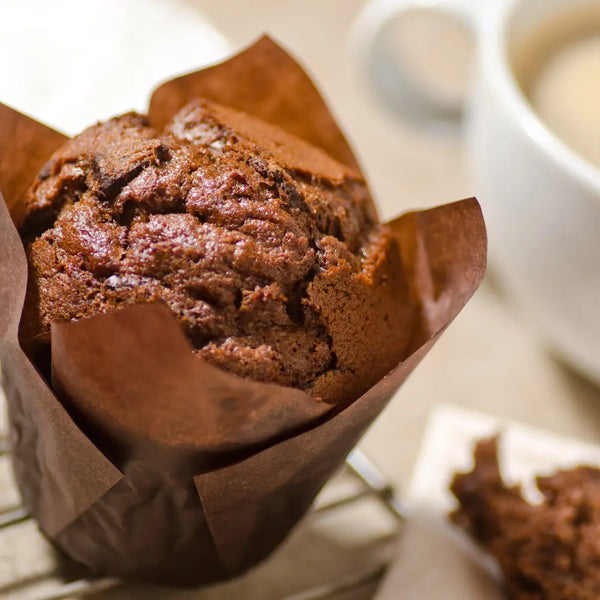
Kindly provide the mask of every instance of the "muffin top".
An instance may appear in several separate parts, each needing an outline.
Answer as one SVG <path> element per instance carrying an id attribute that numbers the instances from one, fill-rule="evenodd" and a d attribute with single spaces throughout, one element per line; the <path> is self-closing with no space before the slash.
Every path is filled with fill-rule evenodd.
<path id="1" fill-rule="evenodd" d="M 344 359 L 349 349 L 337 348 L 326 305 L 337 305 L 336 293 L 347 296 L 359 286 L 367 302 L 370 288 L 378 285 L 377 267 L 398 251 L 387 228 L 379 223 L 369 192 L 360 174 L 333 160 L 322 151 L 264 122 L 207 101 L 195 100 L 182 109 L 161 132 L 152 128 L 145 117 L 132 112 L 93 126 L 66 143 L 49 160 L 25 194 L 25 212 L 19 227 L 28 255 L 30 275 L 20 338 L 48 344 L 52 321 L 81 319 L 131 303 L 164 302 L 182 325 L 196 353 L 217 366 L 243 377 L 311 390 L 320 377 L 333 372 L 364 380 L 356 365 Z M 385 305 L 377 318 L 389 319 L 392 307 Z M 349 317 L 349 327 L 369 328 L 369 321 L 357 324 Z"/>

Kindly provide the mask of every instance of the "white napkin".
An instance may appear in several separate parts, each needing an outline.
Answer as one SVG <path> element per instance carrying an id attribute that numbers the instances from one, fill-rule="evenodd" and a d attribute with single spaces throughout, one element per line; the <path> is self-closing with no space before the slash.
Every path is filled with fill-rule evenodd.
<path id="1" fill-rule="evenodd" d="M 200 11 L 182 0 L 11 0 L 0 3 L 0 102 L 10 105 L 68 134 L 74 134 L 97 121 L 133 109 L 144 112 L 149 94 L 156 85 L 165 80 L 223 58 L 230 50 L 229 44 L 203 17 Z"/>
<path id="2" fill-rule="evenodd" d="M 525 493 L 531 500 L 537 496 L 533 479 L 535 475 L 584 464 L 600 465 L 600 447 L 561 437 L 525 426 L 451 406 L 440 406 L 432 413 L 408 492 L 409 517 L 401 536 L 396 559 L 376 596 L 377 600 L 474 600 L 502 598 L 494 563 L 473 545 L 466 537 L 447 522 L 446 515 L 455 503 L 447 487 L 454 473 L 471 469 L 473 444 L 478 440 L 501 431 L 500 453 L 501 469 L 506 481 L 523 483 Z"/>

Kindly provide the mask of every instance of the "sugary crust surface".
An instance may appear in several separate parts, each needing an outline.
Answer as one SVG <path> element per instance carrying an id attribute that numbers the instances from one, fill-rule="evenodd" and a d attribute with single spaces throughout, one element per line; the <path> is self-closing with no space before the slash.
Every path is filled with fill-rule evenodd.
<path id="1" fill-rule="evenodd" d="M 189 104 L 160 132 L 151 128 L 144 117 L 133 112 L 92 127 L 65 144 L 50 159 L 25 195 L 25 216 L 20 226 L 30 265 L 30 280 L 21 328 L 21 339 L 48 343 L 51 321 L 77 319 L 112 310 L 124 304 L 163 301 L 174 312 L 197 353 L 215 365 L 241 376 L 300 388 L 331 401 L 341 401 L 362 392 L 395 364 L 409 336 L 407 311 L 397 307 L 407 297 L 398 250 L 387 228 L 380 224 L 362 176 L 331 159 L 324 152 L 254 118 L 200 99 Z"/>

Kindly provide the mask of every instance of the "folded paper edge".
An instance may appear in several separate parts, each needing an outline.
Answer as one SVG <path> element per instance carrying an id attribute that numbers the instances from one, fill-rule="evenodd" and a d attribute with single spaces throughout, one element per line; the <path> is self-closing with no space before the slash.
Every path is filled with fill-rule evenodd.
<path id="1" fill-rule="evenodd" d="M 68 139 L 65 135 L 51 128 L 5 104 L 0 103 L 0 139 L 3 145 L 0 155 L 0 188 L 3 193 L 7 207 L 14 219 L 14 204 L 33 180 L 52 152 Z"/>
<path id="2" fill-rule="evenodd" d="M 320 432 L 325 435 L 328 429 L 335 429 L 335 422 L 350 417 L 351 421 L 345 424 L 345 429 L 351 429 L 355 421 L 364 425 L 359 436 L 354 439 L 355 444 L 366 428 L 370 425 L 393 394 L 427 354 L 479 287 L 485 273 L 487 257 L 487 240 L 481 207 L 475 197 L 427 210 L 407 213 L 394 220 L 396 222 L 403 219 L 408 221 L 426 213 L 428 218 L 435 220 L 451 211 L 458 211 L 464 219 L 470 221 L 481 242 L 472 252 L 472 273 L 457 302 L 444 322 L 388 374 L 342 411 L 298 435 L 285 439 L 246 458 L 242 461 L 194 477 L 194 483 L 206 516 L 209 529 L 224 566 L 233 574 L 238 570 L 244 559 L 243 550 L 244 545 L 241 541 L 238 547 L 233 548 L 227 543 L 230 524 L 228 520 L 220 521 L 220 511 L 212 513 L 209 497 L 215 494 L 214 488 L 216 485 L 217 495 L 223 496 L 236 491 L 222 489 L 222 480 L 226 481 L 230 479 L 227 474 L 236 471 L 245 460 L 260 461 L 262 457 L 277 451 L 278 447 L 284 447 L 303 438 L 308 438 Z M 464 236 L 464 242 L 470 241 L 473 230 Z M 368 407 L 375 399 L 379 399 L 375 407 Z M 250 513 L 245 520 L 253 521 Z M 247 507 L 246 511 L 252 511 L 252 507 Z M 353 444 L 346 449 L 351 450 Z"/>
<path id="3" fill-rule="evenodd" d="M 77 464 L 78 457 L 90 453 L 95 457 L 95 487 L 87 500 L 88 507 L 110 489 L 123 476 L 118 470 L 89 439 L 74 422 L 23 351 L 18 339 L 18 331 L 27 285 L 27 261 L 24 248 L 14 223 L 7 200 L 0 194 L 0 276 L 4 284 L 0 290 L 0 303 L 2 310 L 0 317 L 0 353 L 7 368 L 14 365 L 19 393 L 37 379 L 33 385 L 40 390 L 45 398 L 22 398 L 44 420 L 45 428 L 61 430 L 57 435 L 47 435 L 40 442 L 43 446 L 52 445 L 55 439 L 71 439 L 78 451 L 61 453 L 62 458 L 68 461 L 70 455 L 74 460 L 69 471 L 81 480 L 89 475 L 90 469 Z M 3 136 L 4 149 L 0 156 L 0 182 L 8 182 L 9 192 L 13 194 L 13 202 L 24 189 L 24 182 L 30 183 L 53 150 L 67 138 L 62 134 L 5 105 L 0 104 L 0 132 Z M 57 491 L 61 496 L 60 507 L 71 514 L 59 520 L 51 516 L 53 510 L 42 497 L 32 500 L 39 503 L 37 512 L 42 528 L 48 535 L 53 536 L 80 516 L 87 508 L 67 500 L 74 498 L 67 484 L 66 489 Z M 16 166 L 18 173 L 6 174 Z M 46 401 L 51 395 L 52 401 L 49 406 Z"/>
<path id="4" fill-rule="evenodd" d="M 104 422 L 105 426 L 121 436 L 160 445 L 174 451 L 205 453 L 221 453 L 240 452 L 249 447 L 264 447 L 274 440 L 306 428 L 314 421 L 324 417 L 333 407 L 316 399 L 302 391 L 270 383 L 257 382 L 231 374 L 193 355 L 193 349 L 180 324 L 167 306 L 160 302 L 126 306 L 111 312 L 73 322 L 55 323 L 52 328 L 53 335 L 52 356 L 54 377 L 59 389 L 69 398 L 79 399 L 86 393 L 93 399 L 85 404 L 77 403 L 79 411 L 93 411 L 89 416 L 94 422 Z M 147 346 L 160 345 L 169 349 L 167 358 L 171 366 L 181 367 L 175 380 L 192 382 L 191 389 L 198 390 L 197 399 L 204 401 L 203 382 L 209 378 L 217 385 L 222 387 L 223 407 L 218 403 L 204 407 L 183 400 L 184 409 L 191 404 L 207 419 L 219 414 L 213 428 L 218 438 L 205 434 L 200 440 L 201 431 L 189 429 L 179 434 L 172 440 L 171 430 L 181 429 L 180 420 L 165 421 L 166 435 L 151 428 L 157 426 L 152 418 L 138 428 L 139 421 L 126 419 L 102 410 L 101 401 L 93 401 L 94 393 L 101 397 L 110 393 L 102 388 L 103 374 L 84 377 L 89 365 L 99 357 L 101 363 L 109 364 L 107 382 L 111 373 L 130 363 L 128 349 L 130 344 Z M 266 400 L 285 394 L 289 397 L 267 407 L 273 410 L 273 425 L 267 428 L 249 425 L 250 418 L 260 418 L 265 409 Z M 134 368 L 148 373 L 148 381 L 153 381 L 153 372 L 159 372 L 165 355 L 155 357 L 146 352 L 137 362 L 145 366 Z M 231 394 L 238 394 L 241 387 L 247 390 L 242 403 L 231 402 Z M 175 403 L 189 397 L 188 391 L 183 395 L 171 388 L 169 392 Z M 224 415 L 237 426 L 228 429 L 220 424 Z M 88 339 L 96 340 L 93 348 L 85 348 Z M 113 351 L 125 330 L 127 334 L 121 338 L 121 348 Z M 96 336 L 99 329 L 104 337 Z M 114 427 L 108 423 L 119 423 Z M 117 363 L 111 362 L 117 356 Z"/>
<path id="5" fill-rule="evenodd" d="M 148 114 L 150 121 L 160 127 L 192 98 L 201 97 L 246 113 L 279 127 L 322 149 L 339 162 L 360 172 L 360 166 L 346 137 L 327 105 L 322 94 L 300 63 L 279 44 L 265 33 L 254 42 L 217 64 L 169 80 L 159 85 L 152 93 L 149 104 Z M 280 73 L 284 72 L 294 78 L 293 85 L 269 76 L 268 62 Z M 263 77 L 264 81 L 250 85 L 244 81 L 244 73 L 253 68 L 252 77 Z M 225 70 L 229 84 L 225 90 L 219 83 Z M 303 88 L 301 95 L 292 91 L 299 87 Z M 306 116 L 307 111 L 314 117 L 307 122 Z"/>

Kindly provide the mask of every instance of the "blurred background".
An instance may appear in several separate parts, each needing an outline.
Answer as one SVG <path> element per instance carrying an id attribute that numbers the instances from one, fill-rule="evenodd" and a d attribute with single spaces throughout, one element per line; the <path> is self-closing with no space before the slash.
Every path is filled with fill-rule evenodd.
<path id="1" fill-rule="evenodd" d="M 0 1 L 3 57 L 0 61 L 0 100 L 70 133 L 112 113 L 145 106 L 144 90 L 153 83 L 206 64 L 246 45 L 266 31 L 292 52 L 312 75 L 341 123 L 363 166 L 384 220 L 410 209 L 427 207 L 474 195 L 466 172 L 460 127 L 420 127 L 379 101 L 360 70 L 353 30 L 366 0 L 151 0 L 147 1 L 119 0 L 118 19 L 99 8 L 113 2 L 79 2 L 73 14 L 74 1 L 60 0 L 50 3 L 31 1 L 13 2 Z M 360 445 L 367 454 L 401 490 L 407 485 L 431 407 L 442 402 L 474 408 L 589 441 L 600 441 L 600 393 L 593 386 L 562 366 L 541 346 L 495 284 L 493 269 L 477 294 L 388 407 Z M 433 24 L 423 27 L 424 34 L 436 38 L 436 45 L 406 38 L 403 50 L 426 69 L 444 55 L 444 72 L 451 75 L 451 94 L 462 94 L 472 57 L 472 41 Z M 349 517 L 345 524 L 311 536 L 302 543 L 323 544 L 329 554 L 340 554 L 340 544 L 322 541 L 341 534 L 349 546 L 348 563 L 369 558 L 353 539 L 360 535 L 350 529 L 370 526 L 366 515 Z M 269 576 L 274 594 L 228 592 L 194 596 L 200 598 L 275 598 L 282 590 L 298 588 L 307 572 L 314 580 L 324 553 L 312 557 L 300 559 L 305 574 Z M 79 48 L 63 54 L 71 35 Z M 276 568 L 291 568 L 287 558 Z M 129 598 L 126 592 L 109 597 Z M 40 40 L 49 40 L 45 49 Z"/>

